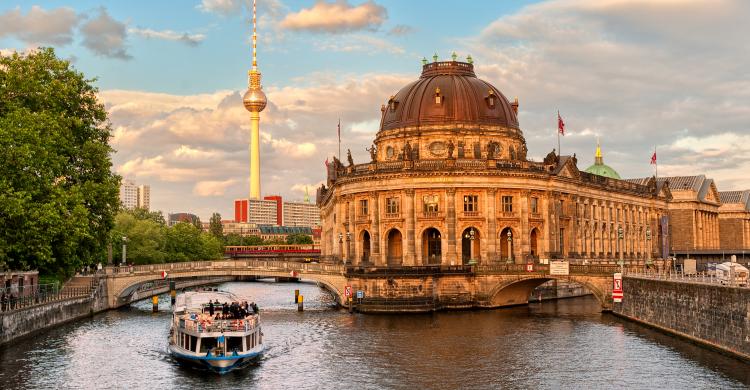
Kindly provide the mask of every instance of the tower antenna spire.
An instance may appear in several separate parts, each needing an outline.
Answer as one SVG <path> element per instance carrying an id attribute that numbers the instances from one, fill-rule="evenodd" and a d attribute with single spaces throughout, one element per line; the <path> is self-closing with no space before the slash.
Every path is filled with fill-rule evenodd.
<path id="1" fill-rule="evenodd" d="M 256 19 L 257 15 L 256 8 L 256 0 L 253 0 L 253 14 L 252 21 L 253 25 L 252 42 L 252 69 L 257 71 L 257 24 Z"/>

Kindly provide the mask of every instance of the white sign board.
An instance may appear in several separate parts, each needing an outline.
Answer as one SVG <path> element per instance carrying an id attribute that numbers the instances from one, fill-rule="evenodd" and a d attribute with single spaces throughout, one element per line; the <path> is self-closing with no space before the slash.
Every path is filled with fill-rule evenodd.
<path id="1" fill-rule="evenodd" d="M 550 275 L 569 275 L 569 262 L 567 261 L 550 261 Z"/>

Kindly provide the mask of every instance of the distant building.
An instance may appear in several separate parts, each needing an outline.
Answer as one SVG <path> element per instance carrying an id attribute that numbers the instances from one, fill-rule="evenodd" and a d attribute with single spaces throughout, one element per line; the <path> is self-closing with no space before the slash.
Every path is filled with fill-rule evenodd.
<path id="1" fill-rule="evenodd" d="M 320 212 L 318 207 L 314 204 L 302 202 L 283 202 L 283 225 L 288 226 L 295 226 L 314 227 L 320 225 Z"/>
<path id="2" fill-rule="evenodd" d="M 721 203 L 719 207 L 719 215 L 720 243 L 722 250 L 741 250 L 750 249 L 750 190 L 732 191 L 719 192 Z"/>
<path id="3" fill-rule="evenodd" d="M 150 207 L 150 185 L 136 185 L 133 181 L 124 179 L 121 183 L 120 190 L 120 201 L 125 209 L 143 208 L 149 211 Z"/>
<path id="4" fill-rule="evenodd" d="M 299 202 L 284 202 L 281 196 L 265 196 L 263 200 L 255 199 L 237 199 L 234 204 L 235 213 L 234 222 L 270 226 L 281 226 L 314 227 L 319 225 L 320 220 L 318 207 L 314 204 Z"/>
<path id="5" fill-rule="evenodd" d="M 199 217 L 194 214 L 190 213 L 169 213 L 168 218 L 167 225 L 171 227 L 181 222 L 185 222 L 194 224 L 199 221 Z"/>
<path id="6" fill-rule="evenodd" d="M 143 208 L 150 211 L 150 185 L 139 185 L 137 193 L 137 205 L 139 208 Z"/>
<path id="7" fill-rule="evenodd" d="M 120 187 L 120 199 L 122 206 L 126 209 L 132 209 L 138 207 L 138 188 L 135 183 L 129 180 L 122 180 Z"/>

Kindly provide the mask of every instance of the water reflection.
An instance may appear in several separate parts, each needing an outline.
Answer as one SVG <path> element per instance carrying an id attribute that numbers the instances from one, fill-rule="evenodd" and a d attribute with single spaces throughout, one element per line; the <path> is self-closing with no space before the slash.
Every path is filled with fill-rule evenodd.
<path id="1" fill-rule="evenodd" d="M 226 283 L 223 288 L 254 298 L 261 308 L 267 350 L 256 366 L 221 377 L 182 368 L 165 353 L 170 315 L 168 297 L 161 297 L 161 313 L 151 314 L 150 302 L 143 302 L 126 309 L 109 312 L 46 332 L 2 348 L 0 352 L 0 381 L 4 388 L 222 388 L 237 386 L 265 389 L 300 388 L 509 388 L 745 388 L 750 381 L 746 364 L 611 316 L 598 313 L 598 303 L 592 298 L 573 299 L 492 311 L 473 311 L 410 315 L 354 315 L 332 308 L 333 301 L 326 291 L 312 284 L 254 283 Z M 295 287 L 305 296 L 305 313 L 298 313 L 292 301 Z"/>

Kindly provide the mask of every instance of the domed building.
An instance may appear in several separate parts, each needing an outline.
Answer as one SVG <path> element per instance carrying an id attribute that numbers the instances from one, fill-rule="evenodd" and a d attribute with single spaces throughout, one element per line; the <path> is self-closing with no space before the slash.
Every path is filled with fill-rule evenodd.
<path id="1" fill-rule="evenodd" d="M 317 202 L 321 210 L 322 232 L 321 245 L 322 255 L 356 265 L 395 267 L 544 262 L 553 258 L 613 260 L 621 258 L 636 261 L 662 257 L 661 252 L 663 236 L 658 221 L 666 212 L 669 190 L 667 186 L 656 186 L 655 180 L 639 184 L 621 180 L 615 171 L 603 164 L 599 150 L 596 164 L 588 171 L 579 171 L 575 156 L 559 156 L 554 149 L 541 162 L 527 159 L 527 145 L 518 120 L 518 100 L 509 101 L 497 87 L 476 77 L 472 61 L 454 61 L 424 63 L 420 77 L 388 98 L 382 106 L 380 127 L 370 151 L 371 161 L 356 165 L 350 156 L 345 164 L 336 159 L 328 167 L 326 184 L 318 189 Z"/>
<path id="2" fill-rule="evenodd" d="M 597 146 L 595 154 L 595 160 L 594 164 L 588 167 L 585 172 L 592 174 L 610 178 L 615 179 L 621 179 L 620 175 L 612 168 L 603 162 L 603 157 L 601 151 L 601 147 L 597 141 Z"/>

